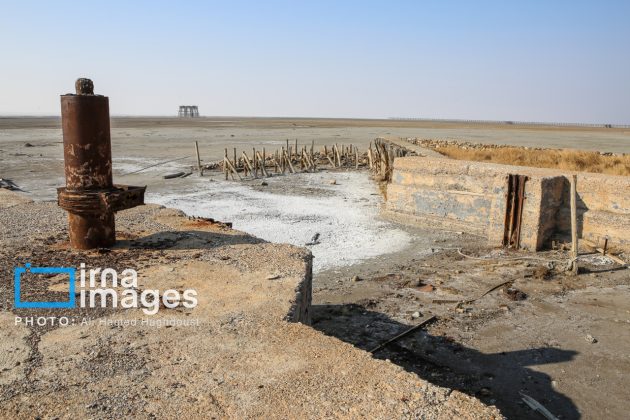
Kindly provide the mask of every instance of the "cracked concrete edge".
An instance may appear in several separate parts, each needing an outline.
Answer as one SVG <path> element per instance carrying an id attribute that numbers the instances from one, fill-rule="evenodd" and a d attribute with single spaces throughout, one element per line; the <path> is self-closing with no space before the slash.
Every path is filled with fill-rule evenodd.
<path id="1" fill-rule="evenodd" d="M 302 276 L 295 289 L 295 295 L 288 313 L 285 317 L 284 320 L 291 322 L 301 323 L 307 325 L 311 325 L 312 284 L 313 277 L 312 270 L 312 263 L 313 257 L 310 251 L 303 257 L 304 269 Z"/>

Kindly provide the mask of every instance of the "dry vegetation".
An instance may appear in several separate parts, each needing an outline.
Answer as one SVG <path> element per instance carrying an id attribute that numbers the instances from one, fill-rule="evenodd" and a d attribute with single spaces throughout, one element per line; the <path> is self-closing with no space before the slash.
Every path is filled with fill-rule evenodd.
<path id="1" fill-rule="evenodd" d="M 572 150 L 540 149 L 527 149 L 515 147 L 504 147 L 488 149 L 476 149 L 464 148 L 451 145 L 439 147 L 437 151 L 451 158 L 463 160 L 481 161 L 513 165 L 560 169 L 574 171 L 579 171 L 617 175 L 630 176 L 630 155 L 602 155 L 598 152 Z"/>

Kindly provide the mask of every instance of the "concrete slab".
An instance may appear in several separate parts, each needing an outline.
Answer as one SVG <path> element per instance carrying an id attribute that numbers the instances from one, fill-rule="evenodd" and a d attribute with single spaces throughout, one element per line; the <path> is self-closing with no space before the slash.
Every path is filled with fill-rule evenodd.
<path id="1" fill-rule="evenodd" d="M 199 303 L 193 308 L 160 308 L 155 315 L 146 315 L 142 309 L 103 308 L 47 309 L 14 309 L 9 301 L 0 321 L 2 331 L 11 331 L 17 354 L 8 362 L 21 361 L 0 384 L 0 411 L 14 418 L 138 417 L 145 418 L 203 417 L 208 418 L 321 418 L 326 417 L 369 418 L 502 418 L 497 410 L 459 392 L 437 387 L 386 361 L 373 359 L 370 354 L 310 328 L 311 253 L 298 247 L 267 243 L 219 223 L 189 218 L 179 211 L 148 205 L 122 212 L 117 217 L 119 244 L 110 250 L 79 252 L 68 249 L 64 228 L 65 214 L 52 203 L 32 203 L 0 210 L 0 290 L 3 296 L 11 296 L 13 283 L 11 267 L 29 262 L 40 266 L 57 265 L 97 267 L 132 268 L 138 271 L 138 290 L 195 289 Z M 63 286 L 51 278 L 24 292 L 23 297 L 59 298 Z M 69 326 L 37 325 L 15 325 L 14 316 L 69 317 Z M 32 222 L 44 218 L 47 222 L 45 227 Z M 30 356 L 26 360 L 21 356 L 26 345 Z"/>

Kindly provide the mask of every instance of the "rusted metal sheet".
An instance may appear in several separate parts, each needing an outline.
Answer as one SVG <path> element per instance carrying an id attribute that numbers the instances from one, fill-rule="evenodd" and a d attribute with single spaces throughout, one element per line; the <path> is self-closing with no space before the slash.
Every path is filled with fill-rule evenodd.
<path id="1" fill-rule="evenodd" d="M 509 174 L 507 178 L 508 190 L 506 197 L 506 207 L 503 242 L 503 246 L 516 249 L 520 249 L 520 240 L 522 215 L 525 197 L 525 186 L 526 182 L 529 178 L 523 175 L 519 175 Z"/>
<path id="2" fill-rule="evenodd" d="M 145 187 L 137 187 L 113 185 L 109 110 L 108 97 L 93 94 L 93 82 L 88 79 L 78 79 L 75 85 L 77 94 L 61 95 L 62 121 L 66 186 L 58 189 L 58 205 L 69 212 L 69 221 L 70 243 L 73 248 L 86 249 L 112 246 L 115 242 L 115 229 L 114 212 L 143 204 Z"/>

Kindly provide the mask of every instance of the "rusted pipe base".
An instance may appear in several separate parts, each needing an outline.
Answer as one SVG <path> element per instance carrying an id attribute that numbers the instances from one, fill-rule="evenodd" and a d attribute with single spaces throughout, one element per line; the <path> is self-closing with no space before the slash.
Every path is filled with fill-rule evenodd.
<path id="1" fill-rule="evenodd" d="M 116 240 L 115 235 L 115 221 L 113 213 L 108 213 L 97 215 L 81 215 L 68 213 L 70 244 L 72 248 L 79 249 L 107 248 L 113 246 Z"/>

